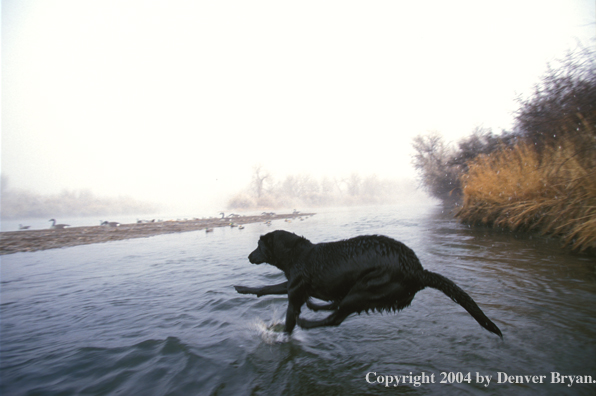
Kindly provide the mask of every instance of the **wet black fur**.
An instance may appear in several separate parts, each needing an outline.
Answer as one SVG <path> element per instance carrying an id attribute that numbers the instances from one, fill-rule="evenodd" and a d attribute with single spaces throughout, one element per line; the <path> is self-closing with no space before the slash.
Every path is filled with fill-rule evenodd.
<path id="1" fill-rule="evenodd" d="M 376 235 L 362 236 L 336 242 L 313 244 L 308 240 L 290 232 L 277 230 L 260 237 L 257 248 L 247 257 L 252 264 L 268 263 L 282 269 L 288 281 L 279 284 L 260 287 L 234 286 L 239 293 L 261 295 L 276 294 L 287 294 L 289 299 L 284 330 L 290 334 L 297 323 L 301 328 L 311 328 L 323 326 L 337 326 L 351 314 L 366 311 L 398 311 L 410 305 L 416 293 L 428 286 L 440 290 L 468 311 L 482 327 L 502 337 L 501 331 L 482 311 L 470 296 L 454 283 L 443 276 L 423 269 L 415 253 L 404 244 L 388 237 Z M 320 320 L 308 320 L 299 317 L 304 302 L 313 311 L 326 310 L 334 311 L 327 317 Z M 330 302 L 327 304 L 316 304 L 310 301 L 311 297 Z"/>

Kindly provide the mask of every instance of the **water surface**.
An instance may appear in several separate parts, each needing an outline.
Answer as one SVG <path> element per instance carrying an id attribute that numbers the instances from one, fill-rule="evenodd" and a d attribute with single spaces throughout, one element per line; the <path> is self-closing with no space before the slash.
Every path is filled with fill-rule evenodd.
<path id="1" fill-rule="evenodd" d="M 469 228 L 458 223 L 440 207 L 424 206 L 330 209 L 304 221 L 246 225 L 246 229 L 220 228 L 209 234 L 202 231 L 2 256 L 0 347 L 1 389 L 3 395 L 47 394 L 240 395 L 300 395 L 389 394 L 402 393 L 470 395 L 503 393 L 553 395 L 595 395 L 596 384 L 551 384 L 551 372 L 596 377 L 596 266 L 593 258 L 563 251 L 556 241 L 491 230 Z M 467 291 L 503 332 L 504 341 L 481 328 L 467 312 L 440 292 L 429 288 L 417 294 L 411 307 L 397 314 L 353 315 L 337 328 L 297 329 L 289 339 L 275 329 L 282 325 L 287 301 L 283 296 L 258 297 L 237 294 L 232 286 L 273 284 L 283 281 L 283 275 L 271 265 L 252 266 L 245 257 L 255 248 L 260 234 L 282 228 L 305 236 L 316 243 L 366 234 L 384 234 L 406 243 L 417 253 L 425 268 L 445 275 Z M 418 374 L 434 375 L 435 383 L 384 388 L 384 384 L 369 384 L 382 376 Z M 545 384 L 497 384 L 498 372 L 515 375 L 546 375 Z M 488 388 L 477 382 L 476 374 L 493 376 Z M 471 382 L 458 381 L 457 373 L 471 373 Z M 442 372 L 451 373 L 451 383 L 441 384 Z"/>

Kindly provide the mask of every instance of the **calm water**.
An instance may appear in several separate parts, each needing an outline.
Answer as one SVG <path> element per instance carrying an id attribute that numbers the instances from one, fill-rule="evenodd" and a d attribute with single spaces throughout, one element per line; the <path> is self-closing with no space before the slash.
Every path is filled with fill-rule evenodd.
<path id="1" fill-rule="evenodd" d="M 551 384 L 551 372 L 596 377 L 596 264 L 593 258 L 565 253 L 552 241 L 487 230 L 472 230 L 454 221 L 441 207 L 412 206 L 332 210 L 302 221 L 247 225 L 245 230 L 221 228 L 212 233 L 195 232 L 29 253 L 1 256 L 1 318 L 0 359 L 2 395 L 109 394 L 132 395 L 255 395 L 438 394 L 472 395 L 476 394 L 595 395 L 596 384 Z M 258 236 L 274 229 L 287 229 L 319 243 L 373 232 L 390 236 L 414 248 L 426 268 L 449 277 L 470 294 L 504 333 L 504 341 L 481 328 L 462 308 L 440 292 L 429 288 L 417 294 L 411 307 L 397 314 L 374 314 L 349 317 L 340 327 L 295 331 L 290 340 L 274 330 L 283 320 L 287 300 L 281 296 L 257 297 L 237 294 L 231 285 L 258 285 L 282 282 L 282 274 L 270 265 L 252 266 L 245 257 L 255 248 Z M 424 374 L 436 382 L 385 388 L 383 384 L 366 382 L 396 375 Z M 499 371 L 515 376 L 545 375 L 544 384 L 497 384 Z M 477 375 L 493 376 L 488 388 L 478 382 Z"/>

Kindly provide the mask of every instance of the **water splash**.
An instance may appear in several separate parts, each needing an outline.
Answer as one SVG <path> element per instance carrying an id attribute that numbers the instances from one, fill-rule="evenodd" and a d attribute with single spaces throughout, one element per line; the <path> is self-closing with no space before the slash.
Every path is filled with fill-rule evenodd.
<path id="1" fill-rule="evenodd" d="M 285 322 L 281 319 L 273 319 L 268 322 L 266 322 L 259 318 L 256 318 L 251 327 L 254 329 L 264 342 L 270 345 L 284 343 L 288 342 L 290 340 L 290 336 L 284 332 Z"/>

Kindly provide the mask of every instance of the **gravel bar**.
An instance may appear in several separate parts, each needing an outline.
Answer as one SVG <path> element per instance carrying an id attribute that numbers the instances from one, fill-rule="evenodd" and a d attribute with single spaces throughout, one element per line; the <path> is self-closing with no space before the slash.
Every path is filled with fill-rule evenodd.
<path id="1" fill-rule="evenodd" d="M 122 224 L 116 227 L 99 226 L 70 227 L 63 229 L 47 229 L 0 232 L 0 255 L 22 252 L 28 252 L 65 247 L 137 238 L 149 237 L 163 234 L 185 232 L 222 227 L 239 226 L 245 224 L 272 221 L 276 220 L 302 218 L 314 215 L 313 213 L 294 213 L 290 214 L 277 214 L 253 216 L 239 216 L 231 218 L 216 218 L 168 221 Z"/>

